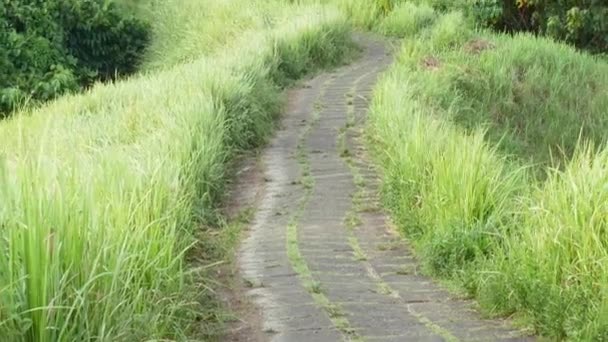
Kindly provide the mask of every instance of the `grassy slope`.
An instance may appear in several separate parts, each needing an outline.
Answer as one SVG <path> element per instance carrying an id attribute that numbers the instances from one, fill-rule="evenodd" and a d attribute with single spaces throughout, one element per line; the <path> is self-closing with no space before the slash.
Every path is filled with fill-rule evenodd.
<path id="1" fill-rule="evenodd" d="M 264 140 L 280 107 L 280 86 L 314 69 L 340 62 L 349 44 L 348 30 L 340 14 L 327 8 L 290 6 L 272 0 L 242 1 L 173 1 L 164 2 L 153 14 L 157 30 L 145 73 L 114 84 L 98 85 L 85 94 L 66 97 L 31 112 L 21 113 L 0 125 L 0 334 L 5 341 L 103 340 L 130 341 L 160 338 L 183 339 L 195 322 L 205 304 L 192 299 L 200 295 L 192 285 L 192 279 L 200 273 L 184 263 L 184 256 L 194 243 L 193 235 L 198 226 L 212 216 L 214 203 L 221 192 L 226 162 L 239 149 L 255 146 Z M 251 21 L 240 26 L 231 24 L 229 18 L 245 15 Z M 200 12 L 212 20 L 183 20 Z"/>
<path id="2" fill-rule="evenodd" d="M 605 185 L 608 168 L 607 152 L 604 148 L 608 99 L 608 66 L 604 61 L 560 44 L 526 35 L 512 37 L 472 31 L 460 13 L 442 14 L 430 28 L 428 9 L 400 10 L 396 11 L 376 26 L 385 33 L 407 37 L 396 64 L 383 78 L 376 90 L 370 125 L 371 134 L 385 178 L 385 199 L 399 225 L 413 240 L 429 272 L 455 281 L 469 290 L 489 312 L 501 314 L 522 313 L 541 333 L 558 339 L 595 340 L 606 338 L 608 331 L 608 255 L 606 229 L 608 210 Z M 413 23 L 405 24 L 394 16 L 407 18 Z M 546 167 L 559 164 L 557 169 Z"/>

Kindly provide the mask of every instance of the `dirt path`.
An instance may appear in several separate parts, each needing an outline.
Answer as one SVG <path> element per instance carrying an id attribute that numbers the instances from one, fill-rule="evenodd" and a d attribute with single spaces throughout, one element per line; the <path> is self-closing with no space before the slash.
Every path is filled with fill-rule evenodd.
<path id="1" fill-rule="evenodd" d="M 257 210 L 248 234 L 239 253 L 239 269 L 248 286 L 247 294 L 259 309 L 259 333 L 239 340 L 300 341 L 499 341 L 527 341 L 503 322 L 483 320 L 473 309 L 470 302 L 455 299 L 427 278 L 417 274 L 417 263 L 406 243 L 393 233 L 377 202 L 377 179 L 374 171 L 366 160 L 364 147 L 359 140 L 373 86 L 380 72 L 392 61 L 383 42 L 360 36 L 359 42 L 364 49 L 363 56 L 354 64 L 315 78 L 305 86 L 290 93 L 290 104 L 283 121 L 283 127 L 262 156 L 264 186 L 259 195 Z M 256 184 L 242 184 L 244 194 Z"/>

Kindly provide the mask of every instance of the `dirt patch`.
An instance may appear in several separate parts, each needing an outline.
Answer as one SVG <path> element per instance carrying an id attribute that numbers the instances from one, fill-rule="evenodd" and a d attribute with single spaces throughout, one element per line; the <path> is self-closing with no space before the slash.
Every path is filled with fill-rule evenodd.
<path id="1" fill-rule="evenodd" d="M 432 71 L 439 70 L 442 64 L 440 60 L 437 58 L 433 56 L 428 56 L 424 58 L 422 62 L 422 66 L 426 69 Z"/>
<path id="2" fill-rule="evenodd" d="M 221 273 L 218 278 L 224 283 L 231 284 L 220 293 L 225 307 L 234 317 L 228 324 L 225 334 L 221 339 L 222 341 L 235 342 L 262 342 L 267 340 L 262 328 L 262 315 L 258 307 L 248 300 L 247 291 L 248 287 L 236 271 L 234 271 L 236 267 L 233 265 L 230 267 L 225 267 L 220 271 Z"/>
<path id="3" fill-rule="evenodd" d="M 222 215 L 230 220 L 234 220 L 249 206 L 255 204 L 259 196 L 264 183 L 264 175 L 256 153 L 253 152 L 239 156 L 235 162 L 229 167 L 230 171 L 230 177 L 226 177 L 232 180 L 227 187 L 223 200 Z"/>
<path id="4" fill-rule="evenodd" d="M 259 342 L 267 340 L 262 331 L 262 314 L 256 305 L 250 301 L 247 295 L 248 286 L 242 278 L 238 271 L 237 261 L 234 260 L 228 264 L 218 269 L 217 274 L 218 283 L 226 285 L 218 289 L 218 295 L 221 299 L 225 309 L 232 318 L 228 323 L 225 331 L 225 335 L 221 337 L 221 341 L 238 342 Z M 233 222 L 240 220 L 250 211 L 255 210 L 263 194 L 265 181 L 263 169 L 257 155 L 252 154 L 241 156 L 232 168 L 233 172 L 231 179 L 235 180 L 227 189 L 223 211 L 223 215 Z M 249 224 L 245 222 L 235 222 L 243 227 L 241 235 L 246 234 Z"/>
<path id="5" fill-rule="evenodd" d="M 486 50 L 493 49 L 496 47 L 493 43 L 487 40 L 479 38 L 471 40 L 470 41 L 466 43 L 464 47 L 465 51 L 466 51 L 472 54 L 478 55 L 482 53 L 482 52 Z"/>

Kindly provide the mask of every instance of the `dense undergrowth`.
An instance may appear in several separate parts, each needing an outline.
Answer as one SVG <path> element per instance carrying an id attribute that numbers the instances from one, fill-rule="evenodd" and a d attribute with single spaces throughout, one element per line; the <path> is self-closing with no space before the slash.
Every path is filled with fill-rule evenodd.
<path id="1" fill-rule="evenodd" d="M 378 19 L 373 29 L 405 38 L 396 62 L 377 87 L 370 117 L 370 135 L 385 179 L 384 198 L 398 225 L 412 240 L 428 272 L 458 284 L 474 295 L 488 312 L 501 315 L 516 314 L 540 333 L 556 339 L 583 340 L 602 340 L 608 338 L 608 251 L 606 229 L 608 214 L 606 183 L 608 164 L 604 133 L 607 129 L 608 87 L 608 64 L 603 60 L 562 44 L 527 34 L 505 35 L 473 30 L 465 16 L 458 12 L 435 13 L 425 5 L 402 4 L 386 17 Z"/>
<path id="2" fill-rule="evenodd" d="M 2 341 L 139 341 L 155 339 L 184 340 L 193 334 L 206 334 L 217 312 L 205 310 L 207 303 L 201 301 L 209 283 L 196 281 L 203 272 L 185 261 L 194 246 L 204 250 L 213 242 L 193 238 L 200 226 L 213 221 L 215 205 L 222 192 L 227 163 L 237 150 L 259 145 L 270 132 L 281 105 L 281 87 L 315 69 L 340 63 L 351 46 L 349 32 L 342 15 L 328 7 L 288 5 L 274 0 L 238 1 L 170 0 L 158 4 L 148 13 L 154 26 L 152 42 L 143 73 L 111 84 L 97 85 L 83 94 L 63 97 L 40 108 L 20 112 L 0 124 L 0 334 Z M 239 24 L 226 25 L 228 18 L 248 18 Z"/>
<path id="3" fill-rule="evenodd" d="M 444 2 L 447 8 L 458 7 L 468 12 L 475 20 L 477 24 L 486 27 L 491 27 L 503 31 L 514 32 L 521 31 L 532 32 L 548 36 L 560 41 L 568 43 L 589 51 L 608 53 L 608 2 L 601 0 L 468 0 L 447 1 L 443 0 L 434 0 Z"/>
<path id="4" fill-rule="evenodd" d="M 0 118 L 27 104 L 36 104 L 54 98 L 67 92 L 73 92 L 89 85 L 96 80 L 110 80 L 118 76 L 133 73 L 138 66 L 144 49 L 149 39 L 148 25 L 118 7 L 115 3 L 102 0 L 16 0 L 0 2 L 0 94 Z"/>

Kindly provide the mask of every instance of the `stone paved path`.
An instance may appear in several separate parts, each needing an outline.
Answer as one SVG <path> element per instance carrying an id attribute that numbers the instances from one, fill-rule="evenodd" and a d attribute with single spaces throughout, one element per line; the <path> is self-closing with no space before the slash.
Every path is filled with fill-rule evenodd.
<path id="1" fill-rule="evenodd" d="M 356 63 L 313 79 L 302 88 L 291 92 L 289 105 L 281 129 L 262 157 L 265 183 L 248 236 L 243 243 L 239 256 L 240 273 L 249 286 L 248 295 L 260 309 L 264 340 L 281 341 L 520 341 L 526 340 L 504 322 L 484 320 L 473 310 L 470 302 L 454 299 L 444 290 L 417 272 L 417 263 L 406 243 L 392 232 L 385 216 L 379 209 L 377 195 L 377 178 L 365 156 L 365 151 L 359 139 L 374 84 L 378 75 L 392 62 L 384 43 L 370 38 L 358 37 L 364 50 L 363 55 Z"/>

